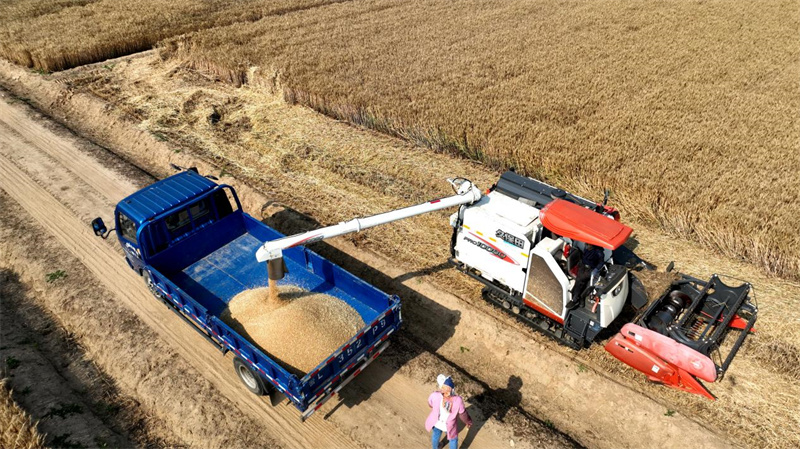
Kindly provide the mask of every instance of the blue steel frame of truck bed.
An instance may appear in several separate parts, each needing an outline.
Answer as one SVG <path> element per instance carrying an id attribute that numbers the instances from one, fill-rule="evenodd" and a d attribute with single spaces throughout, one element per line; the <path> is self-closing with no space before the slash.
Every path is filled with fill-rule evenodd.
<path id="1" fill-rule="evenodd" d="M 345 385 L 356 376 L 384 350 L 388 344 L 387 339 L 402 323 L 399 297 L 385 294 L 310 250 L 302 246 L 285 251 L 284 258 L 334 286 L 341 284 L 345 290 L 369 296 L 383 297 L 388 300 L 388 307 L 347 342 L 301 379 L 290 373 L 224 323 L 190 295 L 148 263 L 134 269 L 142 268 L 152 282 L 149 288 L 205 338 L 220 348 L 223 352 L 232 351 L 291 401 L 301 411 L 304 420 L 331 398 Z M 242 212 L 240 203 L 235 191 L 227 185 L 208 186 L 209 180 L 193 173 L 184 172 L 173 177 L 177 181 L 185 178 L 203 178 L 199 183 L 196 179 L 189 180 L 197 188 L 195 197 L 190 192 L 182 192 L 172 209 L 160 203 L 139 216 L 137 234 L 141 235 L 146 223 L 154 222 L 180 207 L 199 201 L 213 194 L 216 190 L 226 188 L 232 193 L 238 209 L 232 214 L 240 215 L 247 232 L 265 241 L 283 237 L 280 233 Z M 147 212 L 155 214 L 146 219 Z"/>

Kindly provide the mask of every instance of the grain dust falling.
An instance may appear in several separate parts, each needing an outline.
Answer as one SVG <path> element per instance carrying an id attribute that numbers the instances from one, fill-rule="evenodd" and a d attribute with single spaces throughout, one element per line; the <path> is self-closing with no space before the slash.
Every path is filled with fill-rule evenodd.
<path id="1" fill-rule="evenodd" d="M 233 298 L 221 316 L 222 320 L 271 356 L 289 371 L 301 376 L 313 369 L 364 326 L 364 322 L 358 312 L 342 300 L 328 295 L 310 292 L 294 286 L 278 286 L 276 282 L 270 281 L 271 286 L 243 291 Z"/>
<path id="2" fill-rule="evenodd" d="M 279 292 L 276 280 L 269 279 L 269 290 L 268 301 L 271 303 L 277 303 L 280 301 L 279 296 Z"/>

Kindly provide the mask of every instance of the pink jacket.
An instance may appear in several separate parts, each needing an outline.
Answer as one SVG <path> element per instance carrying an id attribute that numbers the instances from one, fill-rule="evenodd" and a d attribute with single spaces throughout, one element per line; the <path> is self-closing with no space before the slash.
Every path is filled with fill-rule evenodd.
<path id="1" fill-rule="evenodd" d="M 463 399 L 459 396 L 452 396 L 452 410 L 446 422 L 447 428 L 447 436 L 448 440 L 452 440 L 458 437 L 457 422 L 457 416 L 466 424 L 471 426 L 472 422 L 471 418 L 465 409 Z M 443 397 L 440 391 L 434 391 L 429 397 L 428 401 L 429 405 L 432 409 L 426 421 L 425 426 L 428 433 L 432 430 L 439 418 L 440 403 Z"/>

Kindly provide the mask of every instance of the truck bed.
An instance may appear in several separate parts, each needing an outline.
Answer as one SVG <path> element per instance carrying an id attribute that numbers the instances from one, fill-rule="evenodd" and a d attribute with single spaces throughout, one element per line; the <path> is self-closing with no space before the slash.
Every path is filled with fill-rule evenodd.
<path id="1" fill-rule="evenodd" d="M 170 274 L 170 279 L 179 287 L 191 296 L 215 316 L 220 316 L 232 298 L 244 290 L 267 286 L 267 274 L 265 265 L 257 262 L 255 256 L 256 251 L 264 242 L 249 233 L 245 233 L 201 259 L 179 271 Z M 288 270 L 286 276 L 279 284 L 290 284 L 311 292 L 327 294 L 343 300 L 360 314 L 366 324 L 378 317 L 379 311 L 319 277 L 309 276 L 306 268 L 287 258 L 286 263 Z"/>
<path id="2" fill-rule="evenodd" d="M 290 248 L 282 254 L 289 272 L 278 285 L 292 285 L 304 290 L 337 298 L 354 309 L 365 324 L 330 354 L 314 355 L 321 358 L 309 372 L 294 374 L 254 343 L 220 319 L 231 300 L 242 291 L 269 285 L 266 264 L 257 263 L 256 252 L 263 243 L 282 238 L 282 234 L 243 212 L 238 196 L 231 186 L 217 184 L 190 168 L 135 192 L 118 203 L 115 210 L 115 222 L 118 236 L 130 268 L 141 275 L 151 292 L 205 339 L 225 353 L 233 352 L 237 374 L 252 392 L 261 394 L 277 391 L 285 395 L 302 413 L 305 420 L 359 374 L 387 348 L 389 338 L 402 323 L 399 297 L 385 293 L 304 247 Z M 320 324 L 297 317 L 291 324 L 293 332 Z M 98 218 L 92 224 L 95 233 L 106 227 Z"/>
<path id="3" fill-rule="evenodd" d="M 281 238 L 282 234 L 240 211 L 236 212 L 189 234 L 154 257 L 146 268 L 155 294 L 193 325 L 210 341 L 219 346 L 223 352 L 232 351 L 257 371 L 273 386 L 288 397 L 306 418 L 358 374 L 385 349 L 388 338 L 401 324 L 399 297 L 388 295 L 304 247 L 290 248 L 284 252 L 284 260 L 289 271 L 278 285 L 294 285 L 309 291 L 326 294 L 341 299 L 357 311 L 366 324 L 343 345 L 323 360 L 310 372 L 298 378 L 221 320 L 220 316 L 232 298 L 244 290 L 268 285 L 266 265 L 257 262 L 255 255 L 258 248 L 266 241 Z"/>

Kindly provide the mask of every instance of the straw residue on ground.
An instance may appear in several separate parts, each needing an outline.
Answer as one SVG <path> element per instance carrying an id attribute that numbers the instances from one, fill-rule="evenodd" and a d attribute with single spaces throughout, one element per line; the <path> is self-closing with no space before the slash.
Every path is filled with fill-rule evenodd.
<path id="1" fill-rule="evenodd" d="M 364 322 L 358 312 L 343 301 L 333 296 L 310 292 L 294 286 L 283 285 L 278 287 L 278 301 L 270 300 L 270 288 L 261 288 L 246 290 L 233 298 L 221 317 L 224 322 L 245 335 L 263 350 L 276 359 L 288 370 L 302 376 L 321 363 L 337 349 L 351 338 L 364 326 Z"/>
<path id="2" fill-rule="evenodd" d="M 2 426 L 0 426 L 0 448 L 38 449 L 44 447 L 44 440 L 43 436 L 39 434 L 29 415 L 17 405 L 13 399 L 11 390 L 7 387 L 5 379 L 0 380 L 0 422 L 2 422 Z"/>
<path id="3" fill-rule="evenodd" d="M 640 280 L 646 291 L 648 302 L 652 302 L 658 298 L 663 294 L 673 281 L 680 279 L 676 273 L 652 270 L 643 270 L 634 272 L 633 275 Z"/>

